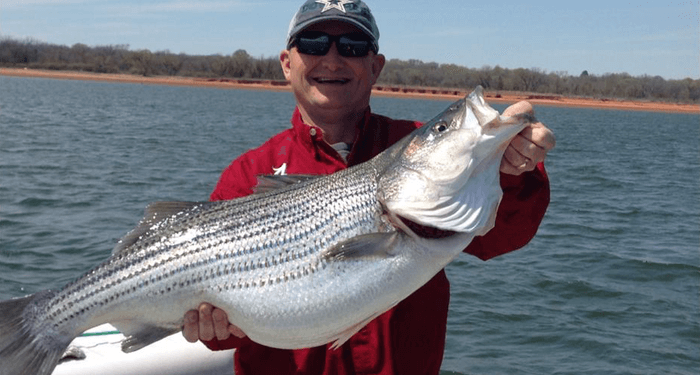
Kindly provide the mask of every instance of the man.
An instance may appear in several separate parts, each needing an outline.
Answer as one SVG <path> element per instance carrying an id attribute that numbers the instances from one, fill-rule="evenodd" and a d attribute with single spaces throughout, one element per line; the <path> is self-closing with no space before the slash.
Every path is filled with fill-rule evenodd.
<path id="1" fill-rule="evenodd" d="M 258 148 L 241 155 L 225 170 L 211 196 L 212 200 L 230 199 L 251 194 L 257 175 L 277 173 L 298 174 L 328 174 L 368 160 L 419 126 L 418 122 L 394 120 L 370 113 L 369 105 L 371 90 L 385 63 L 384 55 L 378 54 L 379 32 L 369 8 L 361 1 L 308 0 L 293 18 L 288 35 L 287 49 L 281 52 L 280 61 L 286 78 L 290 81 L 297 103 L 292 119 L 292 128 L 275 136 Z M 300 350 L 282 350 L 265 347 L 251 341 L 237 328 L 229 323 L 225 312 L 208 304 L 186 314 L 183 333 L 190 342 L 201 340 L 211 349 L 237 348 L 235 356 L 235 374 L 438 374 L 444 350 L 449 295 L 449 285 L 443 270 L 424 286 L 399 304 L 371 322 L 336 351 L 326 346 Z M 501 183 L 504 195 L 497 217 L 496 227 L 486 235 L 475 239 L 465 251 L 485 260 L 522 247 L 533 237 L 549 203 L 549 185 L 542 163 L 548 150 L 554 146 L 554 136 L 544 125 L 537 123 L 526 129 L 509 145 L 501 165 Z M 528 103 L 522 102 L 508 108 L 506 115 L 533 111 Z M 417 228 L 423 236 L 435 235 L 429 228 Z"/>

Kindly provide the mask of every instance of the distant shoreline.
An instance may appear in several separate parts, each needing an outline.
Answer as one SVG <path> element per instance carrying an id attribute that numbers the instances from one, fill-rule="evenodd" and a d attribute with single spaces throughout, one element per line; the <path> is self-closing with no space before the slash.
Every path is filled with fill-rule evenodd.
<path id="1" fill-rule="evenodd" d="M 284 82 L 266 80 L 224 79 L 162 76 L 148 77 L 125 74 L 111 74 L 65 71 L 40 70 L 17 68 L 0 68 L 0 75 L 9 76 L 75 80 L 85 80 L 140 84 L 166 85 L 219 88 L 246 89 L 276 91 L 291 91 L 289 85 Z M 488 102 L 508 104 L 526 100 L 535 105 L 624 110 L 700 114 L 700 105 L 690 104 L 604 99 L 573 98 L 556 95 L 515 93 L 502 91 L 496 92 L 487 91 L 486 98 Z M 406 98 L 446 100 L 454 100 L 465 95 L 467 91 L 443 88 L 433 88 L 397 87 L 376 85 L 372 95 Z"/>

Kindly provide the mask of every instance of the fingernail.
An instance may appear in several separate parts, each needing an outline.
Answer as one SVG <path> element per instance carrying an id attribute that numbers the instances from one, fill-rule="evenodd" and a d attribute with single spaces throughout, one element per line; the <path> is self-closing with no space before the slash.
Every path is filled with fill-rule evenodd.
<path id="1" fill-rule="evenodd" d="M 201 305 L 199 309 L 200 314 L 209 315 L 211 314 L 211 307 L 210 309 L 209 305 Z"/>

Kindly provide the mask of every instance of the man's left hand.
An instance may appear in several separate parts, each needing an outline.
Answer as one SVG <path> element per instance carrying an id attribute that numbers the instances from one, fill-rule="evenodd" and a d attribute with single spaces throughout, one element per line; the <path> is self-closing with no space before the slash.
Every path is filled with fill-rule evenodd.
<path id="1" fill-rule="evenodd" d="M 506 150 L 500 166 L 500 171 L 506 174 L 517 175 L 534 170 L 537 164 L 544 161 L 548 152 L 555 147 L 556 141 L 553 132 L 540 122 L 535 122 L 524 129 L 513 139 Z M 534 116 L 534 111 L 532 106 L 529 102 L 523 101 L 510 106 L 504 110 L 503 116 L 511 116 L 522 113 L 527 113 Z"/>

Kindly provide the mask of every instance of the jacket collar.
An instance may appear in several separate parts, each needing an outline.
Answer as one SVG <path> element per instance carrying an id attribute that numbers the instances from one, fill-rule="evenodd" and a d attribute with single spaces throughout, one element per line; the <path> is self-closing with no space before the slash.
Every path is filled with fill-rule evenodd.
<path id="1" fill-rule="evenodd" d="M 335 159 L 342 160 L 335 150 L 323 140 L 323 130 L 319 127 L 306 124 L 303 120 L 298 107 L 295 107 L 291 121 L 294 132 L 297 137 L 305 148 L 318 152 L 321 150 L 330 156 Z M 363 120 L 358 125 L 355 138 L 348 159 L 351 160 L 356 147 L 359 143 L 360 138 L 366 136 L 370 125 L 371 113 L 370 107 L 365 112 Z"/>

